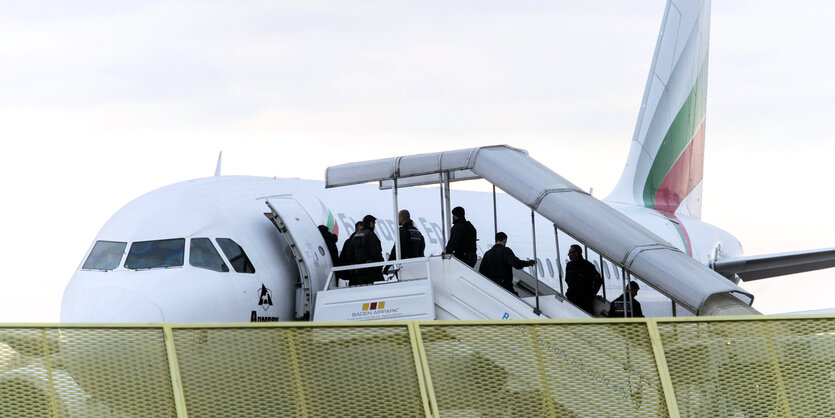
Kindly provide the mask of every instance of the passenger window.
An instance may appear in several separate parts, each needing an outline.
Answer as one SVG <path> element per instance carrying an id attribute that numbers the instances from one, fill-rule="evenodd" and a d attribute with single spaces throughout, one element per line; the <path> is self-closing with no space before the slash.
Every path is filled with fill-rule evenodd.
<path id="1" fill-rule="evenodd" d="M 233 240 L 226 238 L 217 238 L 216 241 L 228 259 L 235 271 L 239 273 L 255 273 L 255 269 L 242 248 Z"/>
<path id="2" fill-rule="evenodd" d="M 206 269 L 218 272 L 228 272 L 229 270 L 212 243 L 209 238 L 192 238 L 190 242 L 190 251 L 189 262 L 192 266 Z"/>
<path id="3" fill-rule="evenodd" d="M 127 243 L 125 242 L 101 241 L 97 241 L 94 245 L 89 255 L 83 264 L 82 269 L 87 270 L 112 270 L 118 267 L 124 254 Z"/>
<path id="4" fill-rule="evenodd" d="M 610 271 L 609 263 L 608 263 L 604 260 L 602 264 L 603 266 L 603 270 L 601 273 L 602 276 L 603 274 L 604 279 L 609 279 L 611 278 Z"/>
<path id="5" fill-rule="evenodd" d="M 129 253 L 125 262 L 125 267 L 129 269 L 147 269 L 160 268 L 179 267 L 183 266 L 184 258 L 184 251 L 185 239 L 182 238 L 178 239 L 173 239 L 150 241 L 136 242 L 132 243 Z"/>
<path id="6" fill-rule="evenodd" d="M 554 271 L 551 260 L 548 258 L 546 258 L 546 261 L 548 269 L 549 274 L 552 279 L 554 276 Z"/>

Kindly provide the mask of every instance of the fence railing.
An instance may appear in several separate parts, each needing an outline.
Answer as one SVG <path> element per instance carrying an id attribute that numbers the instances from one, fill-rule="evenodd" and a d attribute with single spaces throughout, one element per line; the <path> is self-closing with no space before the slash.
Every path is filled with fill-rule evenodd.
<path id="1" fill-rule="evenodd" d="M 101 325 L 87 324 L 0 324 L 0 416 L 464 416 L 835 416 L 835 315 L 707 318 L 483 321 L 448 321 L 337 323 Z"/>

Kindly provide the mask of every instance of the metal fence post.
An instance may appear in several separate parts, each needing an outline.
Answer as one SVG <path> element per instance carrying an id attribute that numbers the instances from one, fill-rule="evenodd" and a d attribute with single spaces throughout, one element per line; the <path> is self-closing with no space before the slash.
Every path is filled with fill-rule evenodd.
<path id="1" fill-rule="evenodd" d="M 433 416 L 432 410 L 430 406 L 429 393 L 425 377 L 428 373 L 428 364 L 425 368 L 425 363 L 420 353 L 421 344 L 418 336 L 420 332 L 419 325 L 414 321 L 410 321 L 407 325 L 414 360 L 417 374 L 420 393 L 426 418 Z"/>
<path id="2" fill-rule="evenodd" d="M 181 377 L 178 364 L 172 329 L 170 325 L 163 325 L 163 333 L 170 372 L 174 399 L 177 416 L 181 418 L 185 418 L 188 416 L 187 411 Z"/>
<path id="3" fill-rule="evenodd" d="M 413 355 L 417 349 L 415 360 L 418 368 L 419 378 L 425 386 L 427 398 L 429 403 L 429 407 L 426 411 L 427 416 L 431 416 L 436 417 L 440 416 L 438 407 L 430 374 L 429 366 L 422 339 L 422 334 L 420 328 L 420 323 L 416 321 L 411 321 L 409 329 L 410 333 L 410 340 L 412 341 Z M 423 386 L 421 388 L 421 394 L 424 395 Z"/>
<path id="4" fill-rule="evenodd" d="M 679 413 L 673 385 L 666 360 L 656 318 L 646 319 L 646 324 L 652 347 L 657 369 L 669 415 L 672 418 L 680 417 Z"/>

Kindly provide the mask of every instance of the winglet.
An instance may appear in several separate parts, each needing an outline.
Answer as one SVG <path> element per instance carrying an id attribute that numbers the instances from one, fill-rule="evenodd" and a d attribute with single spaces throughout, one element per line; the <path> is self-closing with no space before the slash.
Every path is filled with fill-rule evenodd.
<path id="1" fill-rule="evenodd" d="M 215 176 L 221 176 L 221 170 L 222 154 L 222 150 L 220 150 L 218 158 L 216 168 L 214 175 Z"/>

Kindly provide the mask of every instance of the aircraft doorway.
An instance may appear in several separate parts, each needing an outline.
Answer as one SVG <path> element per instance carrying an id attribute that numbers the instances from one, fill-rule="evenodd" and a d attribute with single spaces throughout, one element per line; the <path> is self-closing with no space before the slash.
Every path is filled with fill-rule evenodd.
<path id="1" fill-rule="evenodd" d="M 332 262 L 327 252 L 326 245 L 316 224 L 298 201 L 291 197 L 273 197 L 264 201 L 271 211 L 265 214 L 275 226 L 288 243 L 299 271 L 299 281 L 297 285 L 295 303 L 295 315 L 297 319 L 308 319 L 312 317 L 316 291 L 322 288 L 327 280 L 327 276 L 332 266 Z"/>

